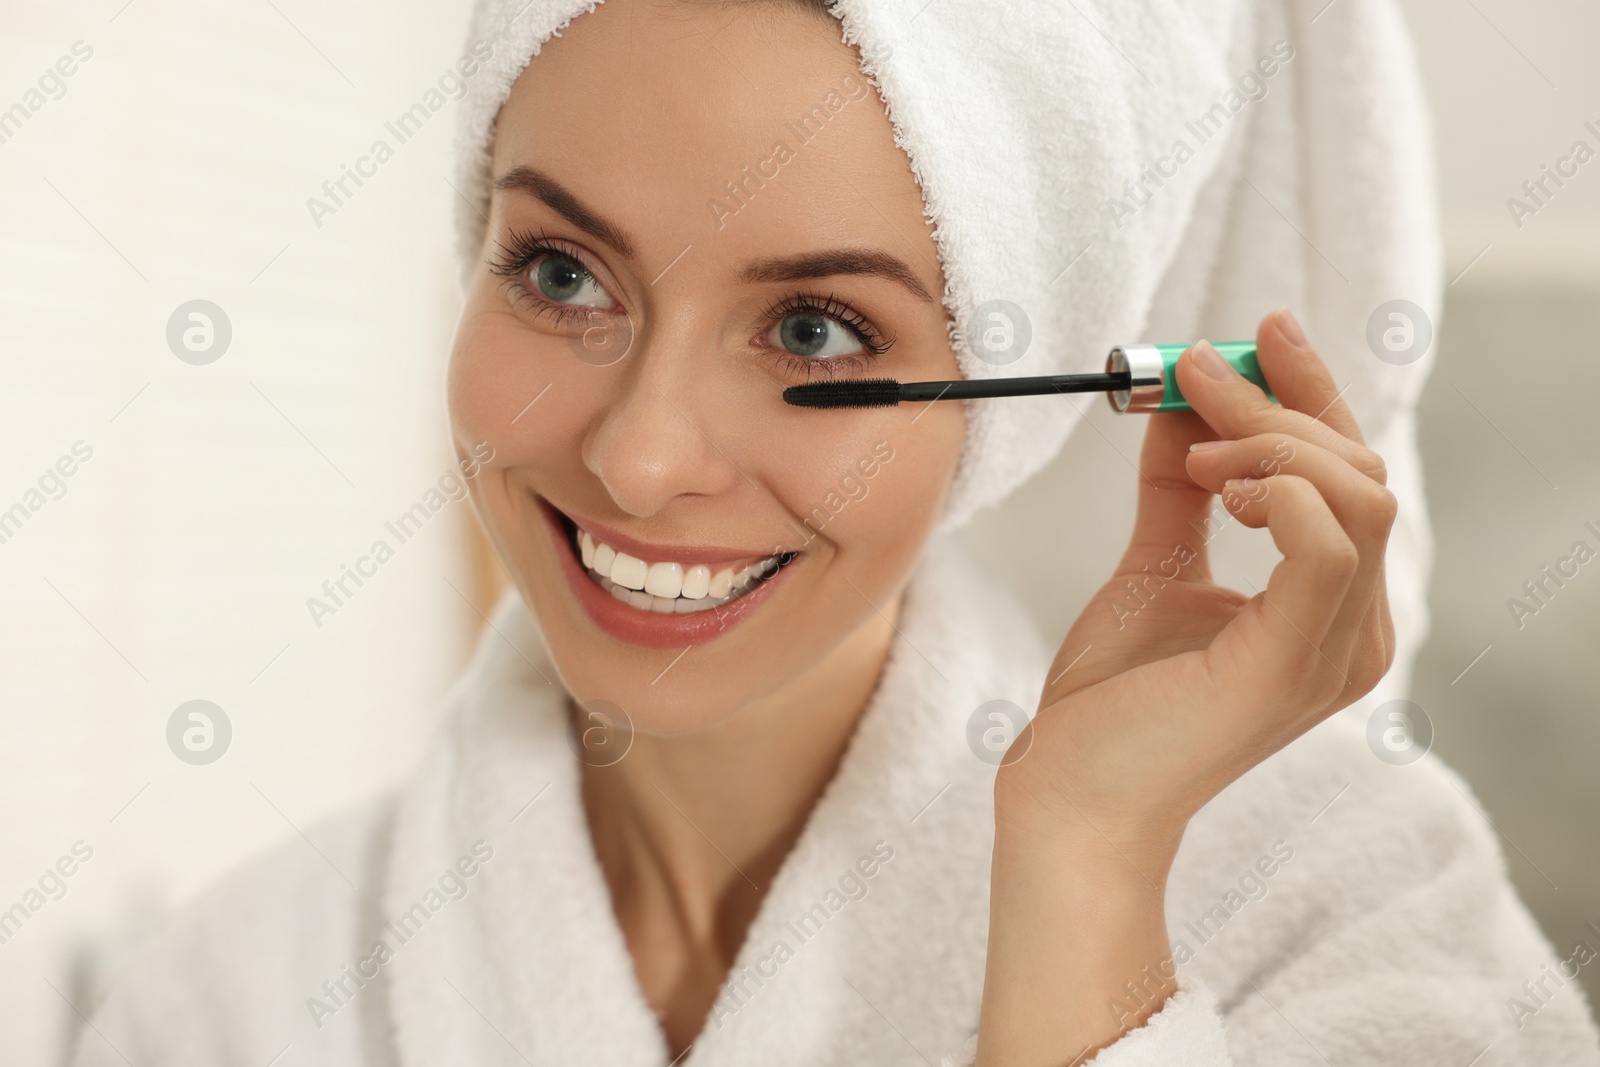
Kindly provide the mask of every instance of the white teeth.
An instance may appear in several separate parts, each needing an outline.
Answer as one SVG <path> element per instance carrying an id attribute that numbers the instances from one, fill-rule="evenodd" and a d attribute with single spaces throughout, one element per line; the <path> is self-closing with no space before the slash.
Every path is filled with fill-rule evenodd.
<path id="1" fill-rule="evenodd" d="M 690 567 L 683 577 L 681 596 L 687 600 L 704 599 L 708 595 L 711 578 L 709 567 L 702 564 L 697 564 Z"/>
<path id="2" fill-rule="evenodd" d="M 671 599 L 678 598 L 683 587 L 683 567 L 677 562 L 656 562 L 649 565 L 644 582 L 644 589 L 656 597 Z"/>
<path id="3" fill-rule="evenodd" d="M 643 590 L 648 569 L 647 564 L 642 560 L 622 552 L 618 551 L 608 573 L 612 580 L 632 590 Z"/>
<path id="4" fill-rule="evenodd" d="M 720 606 L 734 599 L 737 593 L 717 598 L 686 599 L 681 597 L 670 599 L 657 597 L 642 591 L 630 590 L 614 582 L 609 577 L 597 576 L 597 583 L 615 598 L 641 609 L 661 613 L 690 613 L 707 610 Z"/>
<path id="5" fill-rule="evenodd" d="M 779 569 L 778 557 L 774 555 L 737 569 L 725 567 L 715 572 L 706 564 L 687 565 L 673 561 L 648 562 L 619 551 L 595 538 L 586 531 L 578 530 L 574 536 L 577 550 L 591 577 L 610 594 L 640 610 L 663 614 L 687 614 L 717 607 L 745 594 L 760 581 Z"/>

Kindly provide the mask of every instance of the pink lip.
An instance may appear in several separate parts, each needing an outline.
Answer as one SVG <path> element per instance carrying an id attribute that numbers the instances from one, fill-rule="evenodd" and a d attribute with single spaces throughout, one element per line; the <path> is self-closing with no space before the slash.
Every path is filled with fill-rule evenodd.
<path id="1" fill-rule="evenodd" d="M 601 631 L 621 641 L 649 649 L 682 649 L 711 641 L 751 615 L 753 611 L 767 601 L 799 559 L 792 560 L 746 594 L 720 608 L 685 614 L 666 614 L 638 609 L 614 597 L 590 578 L 578 557 L 557 509 L 542 498 L 534 496 L 553 536 L 559 564 L 580 606 Z M 739 553 L 742 550 L 699 546 L 649 546 L 584 520 L 582 527 L 612 546 L 652 562 L 664 559 L 686 562 L 724 562 L 734 559 L 753 560 L 765 558 L 773 552 Z"/>

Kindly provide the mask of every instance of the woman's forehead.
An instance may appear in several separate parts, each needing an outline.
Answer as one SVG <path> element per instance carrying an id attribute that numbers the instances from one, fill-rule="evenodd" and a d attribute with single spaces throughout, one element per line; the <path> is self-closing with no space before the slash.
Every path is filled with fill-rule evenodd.
<path id="1" fill-rule="evenodd" d="M 669 9 L 651 3 L 606 3 L 571 23 L 560 37 L 552 38 L 519 77 L 496 123 L 493 178 L 497 183 L 519 167 L 533 167 L 608 207 L 608 214 L 650 228 L 678 229 L 686 240 L 731 239 L 757 222 L 775 238 L 792 239 L 796 231 L 872 234 L 906 245 L 925 238 L 919 257 L 933 250 L 922 225 L 922 196 L 877 95 L 860 71 L 855 51 L 820 31 L 816 18 L 798 10 L 786 19 L 745 15 L 720 19 L 714 38 L 704 36 Z"/>

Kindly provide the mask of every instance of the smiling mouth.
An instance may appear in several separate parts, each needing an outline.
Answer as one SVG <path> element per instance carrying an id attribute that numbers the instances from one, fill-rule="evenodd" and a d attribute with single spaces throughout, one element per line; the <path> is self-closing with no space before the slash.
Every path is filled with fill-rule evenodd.
<path id="1" fill-rule="evenodd" d="M 556 508 L 556 514 L 566 534 L 567 543 L 589 579 L 614 598 L 641 611 L 667 615 L 704 612 L 726 605 L 749 594 L 798 557 L 799 553 L 785 550 L 763 557 L 713 563 L 643 559 L 612 546 L 578 526 L 570 517 Z"/>

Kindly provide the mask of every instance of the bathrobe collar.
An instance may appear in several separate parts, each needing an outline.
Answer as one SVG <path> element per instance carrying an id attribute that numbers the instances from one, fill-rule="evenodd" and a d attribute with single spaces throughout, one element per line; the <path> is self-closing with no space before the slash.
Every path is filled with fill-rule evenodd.
<path id="1" fill-rule="evenodd" d="M 723 989 L 682 1067 L 924 1063 L 954 1053 L 977 1026 L 986 939 L 994 766 L 974 755 L 967 725 L 981 704 L 1005 699 L 1032 713 L 1048 659 L 1017 605 L 977 572 L 961 545 L 942 537 L 931 542 L 907 589 L 900 625 L 882 675 L 839 767 L 763 900 Z M 577 1049 L 588 1067 L 666 1065 L 670 1059 L 661 1029 L 641 991 L 588 833 L 561 686 L 531 617 L 515 594 L 502 601 L 453 697 L 435 749 L 400 797 L 382 905 L 391 1014 L 398 1060 L 406 1066 L 573 1063 Z M 472 870 L 463 897 L 449 870 Z"/>

